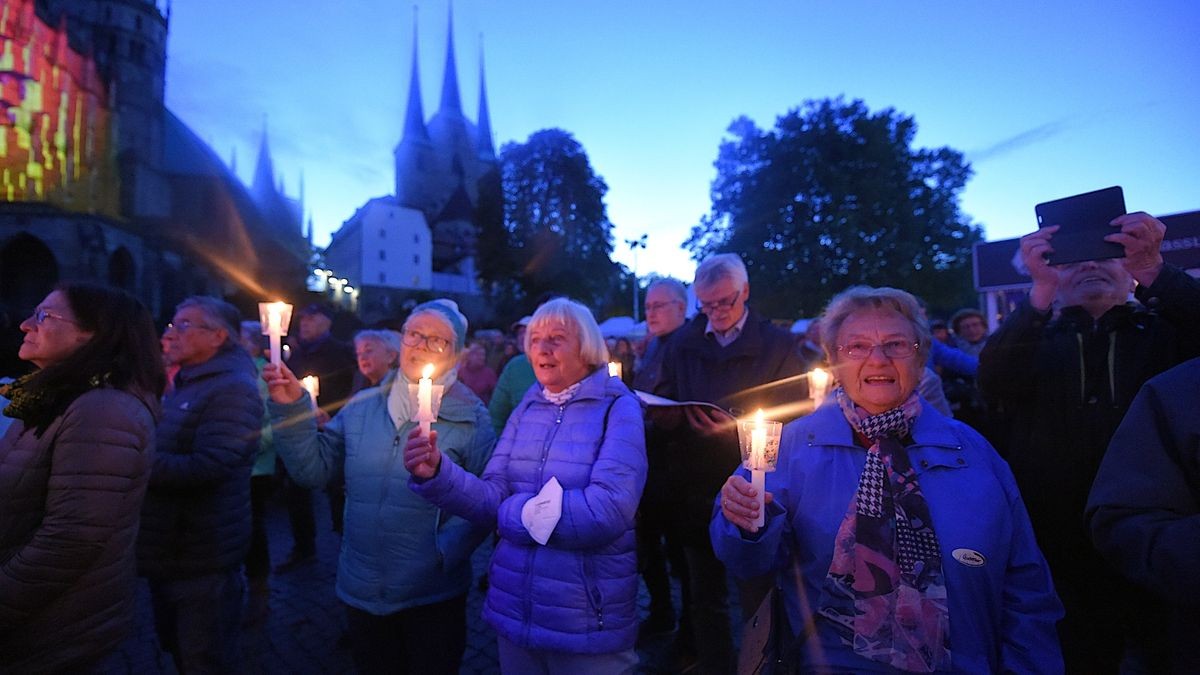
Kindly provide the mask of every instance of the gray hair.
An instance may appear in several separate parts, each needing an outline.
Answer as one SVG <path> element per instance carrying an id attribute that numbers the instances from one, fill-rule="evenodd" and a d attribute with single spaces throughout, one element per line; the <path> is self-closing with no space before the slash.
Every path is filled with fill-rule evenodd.
<path id="1" fill-rule="evenodd" d="M 575 330 L 580 342 L 580 356 L 583 361 L 593 367 L 607 363 L 609 355 L 605 340 L 591 311 L 585 306 L 568 298 L 558 297 L 543 303 L 534 313 L 526 331 L 525 344 L 526 352 L 529 353 L 531 336 L 535 328 L 547 324 L 557 324 Z"/>
<path id="2" fill-rule="evenodd" d="M 401 350 L 401 344 L 400 339 L 395 331 L 387 330 L 362 330 L 355 334 L 353 340 L 356 347 L 360 342 L 367 341 L 374 341 L 380 344 L 387 349 L 398 354 Z"/>
<path id="3" fill-rule="evenodd" d="M 663 288 L 687 307 L 687 290 L 683 283 L 671 277 L 662 277 L 653 281 L 647 286 L 646 295 L 652 290 L 659 288 Z"/>
<path id="4" fill-rule="evenodd" d="M 227 302 L 218 298 L 210 296 L 190 296 L 178 304 L 175 309 L 176 312 L 189 307 L 194 307 L 201 311 L 212 325 L 211 328 L 218 328 L 226 331 L 226 339 L 222 344 L 222 348 L 237 344 L 240 339 L 241 314 L 234 306 Z"/>
<path id="5" fill-rule="evenodd" d="M 919 344 L 918 355 L 919 362 L 923 365 L 928 361 L 932 335 L 927 322 L 916 298 L 906 291 L 888 287 L 877 288 L 865 286 L 854 286 L 835 296 L 829 303 L 819 321 L 819 327 L 821 344 L 830 363 L 835 363 L 838 334 L 842 325 L 849 316 L 861 310 L 877 310 L 894 311 L 909 321 L 912 326 Z"/>
<path id="6" fill-rule="evenodd" d="M 725 253 L 711 256 L 703 261 L 696 269 L 693 286 L 700 288 L 707 288 L 724 279 L 729 279 L 742 290 L 748 286 L 748 274 L 744 263 L 739 255 L 732 253 Z"/>

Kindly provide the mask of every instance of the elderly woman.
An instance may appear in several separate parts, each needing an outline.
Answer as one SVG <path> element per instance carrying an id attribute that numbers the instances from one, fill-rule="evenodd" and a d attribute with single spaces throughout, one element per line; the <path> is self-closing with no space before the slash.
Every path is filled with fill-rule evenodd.
<path id="1" fill-rule="evenodd" d="M 140 511 L 148 482 L 159 397 L 165 380 L 156 333 L 150 314 L 139 301 L 122 291 L 85 283 L 60 284 L 19 327 L 26 334 L 18 355 L 39 369 L 0 389 L 0 394 L 12 400 L 3 413 L 16 420 L 0 442 L 0 672 L 110 672 L 120 665 L 108 660 L 135 622 L 135 547 Z"/>
<path id="2" fill-rule="evenodd" d="M 388 373 L 398 365 L 401 351 L 400 337 L 392 330 L 363 330 L 354 335 L 354 345 L 358 369 L 362 379 L 362 384 L 357 390 L 378 385 Z"/>
<path id="3" fill-rule="evenodd" d="M 792 633 L 804 646 L 790 651 L 790 666 L 804 671 L 869 672 L 1062 672 L 1063 666 L 1054 625 L 1063 613 L 1012 474 L 990 445 L 974 430 L 933 410 L 915 393 L 932 337 L 913 296 L 895 289 L 855 287 L 834 298 L 821 319 L 821 340 L 839 383 L 831 402 L 784 428 L 776 472 L 767 473 L 765 527 L 756 529 L 757 497 L 742 468 L 725 482 L 710 531 L 717 555 L 737 576 L 749 577 L 777 570 Z"/>
<path id="4" fill-rule="evenodd" d="M 414 491 L 434 503 L 481 526 L 498 529 L 500 538 L 491 560 L 484 616 L 497 632 L 501 670 L 506 673 L 632 673 L 638 660 L 633 649 L 637 631 L 637 574 L 634 518 L 644 482 L 646 468 L 641 407 L 637 399 L 620 381 L 607 375 L 607 347 L 588 308 L 560 297 L 543 304 L 533 316 L 526 337 L 526 351 L 540 386 L 531 387 L 512 414 L 481 479 L 442 459 L 446 442 L 438 435 L 411 435 L 404 452 Z"/>
<path id="5" fill-rule="evenodd" d="M 425 365 L 433 365 L 432 383 L 444 388 L 433 429 L 450 463 L 466 474 L 478 474 L 486 464 L 495 440 L 488 413 L 476 396 L 456 379 L 455 365 L 467 331 L 467 321 L 451 300 L 436 300 L 416 306 L 404 325 L 398 370 L 391 371 L 379 385 L 359 391 L 319 434 L 311 412 L 312 401 L 286 366 L 265 366 L 264 373 L 271 395 L 270 409 L 277 451 L 294 480 L 307 487 L 319 487 L 344 474 L 347 491 L 343 536 L 336 584 L 338 597 L 346 604 L 353 659 L 359 673 L 458 673 L 466 638 L 465 600 L 472 578 L 469 556 L 489 531 L 441 511 L 407 489 L 408 475 L 402 456 L 403 443 L 416 424 L 417 403 L 409 385 L 416 385 Z"/>

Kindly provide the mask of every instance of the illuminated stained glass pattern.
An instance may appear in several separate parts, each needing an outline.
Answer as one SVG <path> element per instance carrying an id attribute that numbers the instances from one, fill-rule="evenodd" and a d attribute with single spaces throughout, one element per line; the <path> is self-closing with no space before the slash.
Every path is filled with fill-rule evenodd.
<path id="1" fill-rule="evenodd" d="M 119 184 L 115 162 L 110 150 L 111 118 L 106 87 L 97 72 L 94 60 L 70 48 L 65 24 L 55 28 L 44 23 L 34 12 L 35 0 L 4 0 L 0 5 L 0 200 L 46 202 L 72 211 L 117 215 L 119 200 Z"/>

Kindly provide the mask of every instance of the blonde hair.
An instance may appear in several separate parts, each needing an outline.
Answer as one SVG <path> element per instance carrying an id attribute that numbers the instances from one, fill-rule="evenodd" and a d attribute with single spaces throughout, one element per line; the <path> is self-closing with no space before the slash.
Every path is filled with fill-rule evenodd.
<path id="1" fill-rule="evenodd" d="M 877 310 L 894 311 L 909 321 L 912 326 L 919 345 L 917 357 L 923 366 L 927 361 L 932 340 L 932 335 L 924 315 L 916 298 L 906 291 L 888 287 L 877 288 L 865 286 L 854 286 L 837 295 L 829 302 L 819 321 L 820 342 L 830 363 L 835 361 L 838 335 L 841 326 L 850 315 L 862 310 Z"/>
<path id="2" fill-rule="evenodd" d="M 580 356 L 583 361 L 593 367 L 605 364 L 609 359 L 609 353 L 604 339 L 592 313 L 587 307 L 575 301 L 562 297 L 558 297 L 548 301 L 540 306 L 533 314 L 525 335 L 525 347 L 527 354 L 530 348 L 530 340 L 535 328 L 548 324 L 558 324 L 575 330 L 580 342 Z"/>

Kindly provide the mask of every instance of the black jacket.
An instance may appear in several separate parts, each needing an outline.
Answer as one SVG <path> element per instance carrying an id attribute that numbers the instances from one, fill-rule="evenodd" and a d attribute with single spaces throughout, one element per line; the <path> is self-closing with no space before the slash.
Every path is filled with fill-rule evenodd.
<path id="1" fill-rule="evenodd" d="M 790 335 L 751 311 L 742 332 L 734 342 L 723 347 L 712 337 L 705 334 L 708 318 L 699 314 L 674 334 L 667 347 L 657 394 L 680 401 L 690 400 L 716 403 L 741 419 L 761 407 L 772 420 L 786 422 L 806 410 L 808 392 L 806 381 Z M 707 541 L 707 529 L 715 496 L 723 483 L 740 463 L 740 450 L 735 428 L 720 436 L 704 437 L 692 433 L 685 423 L 671 432 L 667 460 L 682 508 L 675 509 L 679 519 L 675 528 L 685 536 Z"/>
<path id="2" fill-rule="evenodd" d="M 357 372 L 357 363 L 354 348 L 328 335 L 311 343 L 299 342 L 293 346 L 293 352 L 287 363 L 298 379 L 311 375 L 319 378 L 319 389 L 318 403 L 320 407 L 332 416 L 336 414 L 347 402 L 354 388 L 354 377 Z"/>
<path id="3" fill-rule="evenodd" d="M 240 347 L 229 347 L 202 364 L 183 368 L 175 377 L 175 389 L 163 400 L 163 418 L 158 428 L 157 449 L 143 511 L 138 546 L 139 571 L 153 579 L 182 579 L 233 569 L 242 563 L 249 544 L 251 521 L 249 492 L 251 468 L 258 445 L 263 406 L 255 378 L 257 372 L 249 356 Z"/>

